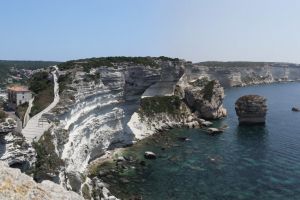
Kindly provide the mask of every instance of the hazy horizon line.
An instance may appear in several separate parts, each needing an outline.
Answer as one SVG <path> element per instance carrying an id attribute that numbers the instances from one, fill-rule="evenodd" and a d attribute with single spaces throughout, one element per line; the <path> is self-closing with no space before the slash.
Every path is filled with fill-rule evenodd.
<path id="1" fill-rule="evenodd" d="M 184 58 L 179 57 L 165 56 L 163 54 L 162 57 L 176 58 L 181 59 L 179 60 L 184 60 L 187 62 L 191 62 L 195 64 L 197 63 L 210 62 L 247 62 L 251 63 L 255 62 L 268 63 L 279 63 L 296 64 L 300 64 L 300 62 L 288 61 L 274 61 L 256 60 L 246 60 L 248 59 L 242 60 L 226 60 L 222 59 L 202 60 L 196 61 L 188 60 Z M 31 59 L 2 59 L 1 57 L 0 61 L 25 61 L 32 62 L 36 61 L 43 62 L 56 62 L 61 63 L 70 61 L 75 60 L 88 59 L 95 58 L 114 57 L 151 57 L 156 58 L 161 57 L 161 56 L 124 56 L 121 55 L 117 56 L 96 56 L 76 58 L 69 59 L 63 60 L 57 60 Z"/>

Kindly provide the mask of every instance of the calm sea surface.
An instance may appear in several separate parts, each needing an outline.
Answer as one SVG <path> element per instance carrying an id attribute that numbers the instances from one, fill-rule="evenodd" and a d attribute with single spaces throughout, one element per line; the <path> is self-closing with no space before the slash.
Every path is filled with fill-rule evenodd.
<path id="1" fill-rule="evenodd" d="M 199 130 L 188 130 L 184 129 L 176 130 L 149 138 L 129 148 L 125 154 L 139 160 L 143 160 L 143 153 L 148 150 L 156 153 L 160 157 L 155 160 L 146 160 L 146 166 L 136 164 L 121 170 L 116 168 L 113 174 L 102 178 L 110 185 L 111 192 L 118 197 L 127 199 L 136 196 L 141 196 L 145 199 L 178 199 L 187 200 L 191 199 L 200 200 L 209 200 L 262 199 L 271 200 L 300 199 L 300 114 L 290 111 L 293 106 L 300 106 L 300 83 L 289 83 L 287 84 L 277 84 L 238 88 L 233 88 L 226 91 L 225 106 L 228 110 L 228 117 L 215 122 L 214 126 L 218 127 L 226 124 L 230 127 L 222 134 L 214 136 L 209 135 Z M 234 103 L 241 96 L 247 94 L 258 94 L 267 97 L 268 109 L 266 126 L 244 127 L 239 127 L 237 118 L 234 109 Z M 188 137 L 190 141 L 181 141 L 178 137 Z"/>

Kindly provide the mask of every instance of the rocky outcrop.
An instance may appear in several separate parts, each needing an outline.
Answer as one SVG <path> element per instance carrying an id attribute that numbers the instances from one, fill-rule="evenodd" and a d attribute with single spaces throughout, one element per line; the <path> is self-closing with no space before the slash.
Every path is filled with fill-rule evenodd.
<path id="1" fill-rule="evenodd" d="M 282 76 L 283 67 L 274 64 L 266 65 L 262 70 L 260 65 L 256 67 L 251 66 L 242 68 L 234 65 L 228 67 L 216 66 L 205 66 L 205 63 L 193 64 L 183 60 L 163 58 L 138 58 L 138 62 L 131 62 L 129 58 L 115 58 L 118 62 L 111 61 L 107 63 L 105 59 L 96 59 L 73 61 L 60 66 L 59 78 L 60 92 L 61 99 L 52 114 L 47 117 L 57 124 L 53 129 L 52 133 L 55 137 L 57 153 L 66 163 L 67 171 L 84 171 L 89 162 L 105 154 L 107 150 L 130 144 L 142 135 L 148 135 L 163 127 L 174 126 L 185 123 L 187 119 L 173 117 L 162 113 L 157 115 L 153 122 L 156 126 L 141 128 L 143 123 L 139 122 L 137 112 L 141 96 L 150 97 L 157 95 L 175 95 L 184 100 L 194 116 L 209 119 L 216 119 L 226 115 L 226 111 L 222 105 L 224 94 L 223 86 L 239 86 L 245 84 L 259 83 L 277 80 Z M 209 78 L 206 85 L 197 85 L 200 76 Z M 248 81 L 247 77 L 258 77 L 252 81 Z M 141 134 L 135 135 L 133 130 L 138 130 Z M 164 118 L 166 123 L 157 122 Z M 240 70 L 244 73 L 237 74 Z M 198 125 L 194 120 L 194 126 Z M 291 79 L 295 77 L 290 74 Z M 288 68 L 293 71 L 293 67 Z M 230 81 L 239 79 L 240 81 Z"/>
<path id="2" fill-rule="evenodd" d="M 59 182 L 66 188 L 77 192 L 82 193 L 84 181 L 82 178 L 89 163 L 105 154 L 108 150 L 132 144 L 136 138 L 128 123 L 139 106 L 139 101 L 145 90 L 161 80 L 167 84 L 160 84 L 159 87 L 163 91 L 170 91 L 170 83 L 176 83 L 183 74 L 183 70 L 182 61 L 174 61 L 154 59 L 154 66 L 145 64 L 124 62 L 113 63 L 113 66 L 109 66 L 95 65 L 91 68 L 87 68 L 80 63 L 76 63 L 69 68 L 59 72 L 60 101 L 52 112 L 47 114 L 47 118 L 51 120 L 55 125 L 51 130 L 51 134 L 57 155 L 64 161 L 64 167 L 61 171 Z M 157 88 L 153 86 L 153 91 Z"/>
<path id="3" fill-rule="evenodd" d="M 146 151 L 144 154 L 144 158 L 147 159 L 156 159 L 157 157 L 158 156 L 154 153 L 150 151 Z"/>
<path id="4" fill-rule="evenodd" d="M 143 63 L 123 62 L 110 63 L 108 67 L 91 61 L 91 65 L 85 65 L 90 61 L 74 62 L 69 66 L 60 66 L 59 76 L 60 100 L 56 107 L 49 113 L 47 113 L 47 118 L 52 121 L 54 125 L 50 130 L 51 140 L 55 147 L 55 152 L 65 165 L 61 167 L 58 182 L 66 188 L 81 193 L 84 182 L 82 178 L 90 162 L 104 155 L 108 150 L 129 145 L 136 141 L 160 131 L 178 127 L 195 128 L 208 125 L 203 125 L 199 117 L 214 119 L 224 116 L 226 112 L 221 105 L 224 95 L 223 89 L 217 81 L 209 82 L 208 86 L 198 87 L 192 92 L 194 85 L 187 83 L 191 80 L 186 77 L 186 62 L 182 60 L 159 58 L 152 58 L 150 63 L 144 61 L 150 58 L 143 58 Z M 162 106 L 168 110 L 159 109 L 152 111 L 140 109 L 145 101 L 150 98 L 154 99 L 158 96 L 162 98 Z M 186 93 L 194 98 L 192 105 L 187 105 L 185 97 Z M 166 94 L 168 99 L 163 99 Z M 178 104 L 173 104 L 175 99 Z M 201 102 L 201 98 L 207 99 Z M 53 149 L 50 154 L 53 155 Z"/>
<path id="5" fill-rule="evenodd" d="M 82 200 L 84 198 L 74 192 L 68 191 L 62 187 L 50 181 L 44 181 L 41 183 L 37 183 L 30 177 L 20 172 L 20 170 L 18 169 L 9 168 L 6 163 L 0 161 L 0 199 L 15 200 L 30 200 L 34 199 L 41 200 Z"/>
<path id="6" fill-rule="evenodd" d="M 4 135 L 0 136 L 0 159 L 1 161 L 5 161 L 8 165 L 14 168 L 18 168 L 23 171 L 25 171 L 32 167 L 35 162 L 36 158 L 36 155 L 35 150 L 32 146 L 32 145 L 28 143 L 22 134 L 15 132 L 11 132 L 6 135 Z"/>
<path id="7" fill-rule="evenodd" d="M 267 111 L 266 98 L 263 97 L 258 95 L 248 95 L 240 97 L 236 102 L 235 105 L 235 109 L 239 119 L 239 123 L 242 124 L 264 124 L 265 122 L 266 113 Z"/>
<path id="8" fill-rule="evenodd" d="M 163 130 L 178 127 L 186 127 L 191 128 L 211 125 L 198 118 L 215 119 L 226 116 L 226 111 L 223 107 L 224 92 L 223 87 L 238 86 L 253 84 L 269 83 L 279 81 L 297 80 L 298 68 L 290 66 L 278 66 L 273 63 L 261 64 L 242 67 L 234 65 L 225 67 L 221 66 L 208 65 L 204 63 L 193 64 L 184 60 L 164 58 L 131 58 L 117 57 L 115 58 L 97 58 L 66 62 L 60 66 L 59 74 L 60 100 L 52 113 L 47 113 L 47 118 L 55 124 L 51 130 L 51 135 L 53 139 L 55 153 L 64 161 L 64 165 L 59 176 L 61 185 L 80 194 L 90 196 L 93 188 L 106 198 L 113 198 L 101 183 L 93 181 L 88 181 L 84 178 L 87 166 L 96 159 L 104 155 L 108 150 L 129 145 L 138 140 Z M 151 110 L 141 109 L 144 102 L 156 102 L 155 97 L 168 96 L 172 106 L 161 104 L 166 110 L 157 109 Z M 177 100 L 173 97 L 179 97 L 180 103 L 176 104 Z"/>
<path id="9" fill-rule="evenodd" d="M 224 107 L 223 109 L 224 90 L 217 80 L 212 80 L 210 81 L 206 78 L 200 78 L 188 83 L 188 84 L 184 89 L 184 98 L 188 105 L 199 118 L 210 119 L 216 119 L 224 117 L 227 115 L 226 109 Z"/>
<path id="10" fill-rule="evenodd" d="M 161 97 L 157 96 L 155 97 L 148 97 L 141 100 L 140 106 L 138 111 L 133 114 L 128 124 L 129 129 L 134 135 L 135 140 L 140 140 L 144 138 L 159 132 L 174 128 L 198 128 L 202 126 L 202 121 L 195 116 L 191 111 L 189 107 L 177 96 L 165 96 Z"/>
<path id="11" fill-rule="evenodd" d="M 192 64 L 183 60 L 164 58 L 131 58 L 117 57 L 115 58 L 97 58 L 66 62 L 60 66 L 59 74 L 60 100 L 57 106 L 47 116 L 55 125 L 51 130 L 56 154 L 64 161 L 65 165 L 60 175 L 60 182 L 67 188 L 82 194 L 83 181 L 82 177 L 89 163 L 102 156 L 109 150 L 129 145 L 138 140 L 163 130 L 178 127 L 186 127 L 190 128 L 210 125 L 199 118 L 216 119 L 226 116 L 226 110 L 222 104 L 224 97 L 223 87 L 240 86 L 281 81 L 296 80 L 297 68 L 293 66 L 279 66 L 273 63 L 255 63 L 250 66 L 246 65 L 242 67 L 230 62 L 230 66 L 213 65 L 205 63 Z M 172 107 L 168 110 L 151 112 L 140 107 L 148 98 L 154 98 L 158 97 L 167 96 L 172 100 L 175 96 L 179 98 L 180 102 L 176 108 Z"/>
<path id="12" fill-rule="evenodd" d="M 67 171 L 84 171 L 89 162 L 105 154 L 106 150 L 131 144 L 134 139 L 134 136 L 128 127 L 127 124 L 133 114 L 138 108 L 139 104 L 139 100 L 144 91 L 152 85 L 161 80 L 172 82 L 177 82 L 183 73 L 181 62 L 161 61 L 157 59 L 157 65 L 153 66 L 149 66 L 140 64 L 133 64 L 124 62 L 115 64 L 115 67 L 99 66 L 87 71 L 79 67 L 61 72 L 60 83 L 64 88 L 61 92 L 61 99 L 59 103 L 53 111 L 52 120 L 58 122 L 56 127 L 53 128 L 53 133 L 57 139 L 57 148 L 59 156 L 65 160 Z M 60 134 L 63 133 L 63 138 Z"/>

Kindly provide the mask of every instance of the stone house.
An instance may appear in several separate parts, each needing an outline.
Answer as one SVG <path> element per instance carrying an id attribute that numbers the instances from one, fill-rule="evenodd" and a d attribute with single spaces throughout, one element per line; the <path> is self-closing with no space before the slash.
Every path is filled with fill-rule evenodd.
<path id="1" fill-rule="evenodd" d="M 32 94 L 28 87 L 24 86 L 12 86 L 7 89 L 8 105 L 10 108 L 15 109 L 16 109 L 16 107 L 20 105 L 30 101 L 32 98 Z"/>

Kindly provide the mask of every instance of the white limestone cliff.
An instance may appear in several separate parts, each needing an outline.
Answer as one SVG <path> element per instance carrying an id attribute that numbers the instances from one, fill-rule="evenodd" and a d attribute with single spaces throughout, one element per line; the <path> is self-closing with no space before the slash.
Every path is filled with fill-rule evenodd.
<path id="1" fill-rule="evenodd" d="M 0 199 L 7 200 L 33 200 L 31 199 L 42 200 L 83 200 L 84 198 L 74 192 L 68 191 L 59 185 L 54 183 L 50 181 L 44 181 L 41 183 L 37 183 L 30 177 L 25 174 L 21 173 L 20 169 L 15 169 L 8 167 L 7 163 L 0 161 Z"/>

